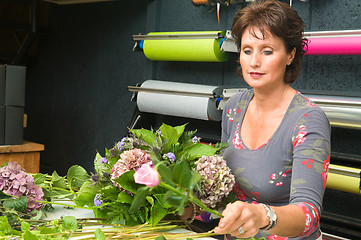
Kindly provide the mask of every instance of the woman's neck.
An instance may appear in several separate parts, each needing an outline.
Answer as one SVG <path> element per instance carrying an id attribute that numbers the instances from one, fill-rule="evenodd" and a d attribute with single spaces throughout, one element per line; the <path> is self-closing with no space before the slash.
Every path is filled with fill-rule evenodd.
<path id="1" fill-rule="evenodd" d="M 294 96 L 296 92 L 292 87 L 287 84 L 282 84 L 284 85 L 281 85 L 276 88 L 264 90 L 262 89 L 254 89 L 254 95 L 252 100 L 254 104 L 258 111 L 263 112 L 271 112 L 279 109 L 283 109 L 288 107 Z"/>

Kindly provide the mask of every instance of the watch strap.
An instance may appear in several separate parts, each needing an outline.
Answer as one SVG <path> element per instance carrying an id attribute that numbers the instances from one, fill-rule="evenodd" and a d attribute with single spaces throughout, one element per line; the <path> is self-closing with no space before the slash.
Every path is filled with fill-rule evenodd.
<path id="1" fill-rule="evenodd" d="M 266 226 L 262 228 L 259 230 L 268 231 L 275 227 L 277 222 L 277 216 L 276 214 L 271 207 L 265 204 L 261 203 L 260 204 L 265 208 L 267 215 L 267 216 L 269 219 L 269 224 Z"/>

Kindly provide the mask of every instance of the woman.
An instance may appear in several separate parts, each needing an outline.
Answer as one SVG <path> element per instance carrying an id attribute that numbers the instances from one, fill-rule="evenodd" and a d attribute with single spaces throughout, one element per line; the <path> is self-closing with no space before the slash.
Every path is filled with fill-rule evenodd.
<path id="1" fill-rule="evenodd" d="M 232 32 L 240 51 L 240 65 L 243 78 L 252 89 L 237 94 L 230 98 L 224 110 L 222 124 L 222 141 L 227 141 L 231 146 L 225 150 L 224 157 L 236 178 L 237 185 L 235 189 L 239 201 L 227 205 L 223 213 L 223 217 L 214 231 L 219 234 L 228 234 L 238 238 L 248 238 L 254 236 L 270 239 L 321 239 L 319 223 L 330 155 L 330 124 L 322 110 L 289 85 L 296 80 L 300 70 L 301 59 L 307 42 L 303 37 L 304 23 L 298 14 L 286 4 L 278 1 L 255 1 L 237 13 L 233 22 Z"/>

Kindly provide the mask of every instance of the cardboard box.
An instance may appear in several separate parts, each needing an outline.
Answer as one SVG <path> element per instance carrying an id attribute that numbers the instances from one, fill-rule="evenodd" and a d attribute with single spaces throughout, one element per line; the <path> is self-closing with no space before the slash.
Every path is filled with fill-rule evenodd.
<path id="1" fill-rule="evenodd" d="M 23 144 L 18 145 L 6 146 L 0 146 L 0 166 L 7 162 L 11 161 L 16 162 L 22 166 L 28 173 L 38 173 L 40 166 L 40 152 L 44 150 L 44 145 L 36 143 L 24 141 Z"/>
<path id="2" fill-rule="evenodd" d="M 0 106 L 0 145 L 15 145 L 22 144 L 23 142 L 23 134 L 24 112 L 24 107 L 4 106 Z"/>
<path id="3" fill-rule="evenodd" d="M 4 65 L 0 65 L 0 106 L 18 106 L 25 107 L 25 88 L 26 70 L 26 66 Z"/>

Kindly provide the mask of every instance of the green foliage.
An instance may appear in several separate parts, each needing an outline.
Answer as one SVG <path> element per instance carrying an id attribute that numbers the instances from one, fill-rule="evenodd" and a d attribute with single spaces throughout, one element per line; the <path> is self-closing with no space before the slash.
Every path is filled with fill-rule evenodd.
<path id="1" fill-rule="evenodd" d="M 13 209 L 20 212 L 26 212 L 27 206 L 27 197 L 25 196 L 21 196 L 21 197 L 14 199 L 10 198 L 5 200 L 3 203 L 3 207 L 10 209 Z"/>
<path id="2" fill-rule="evenodd" d="M 105 232 L 100 231 L 102 230 L 98 228 L 95 232 L 95 239 L 98 240 L 105 240 L 106 238 L 105 234 L 103 233 Z"/>
<path id="3" fill-rule="evenodd" d="M 72 232 L 76 231 L 77 229 L 77 221 L 74 216 L 65 216 L 61 217 L 62 222 L 62 226 L 63 228 Z"/>
<path id="4" fill-rule="evenodd" d="M 75 190 L 79 189 L 84 183 L 90 177 L 84 168 L 80 166 L 76 165 L 74 165 L 68 169 L 67 176 L 67 178 L 69 186 L 70 189 Z"/>
<path id="5" fill-rule="evenodd" d="M 104 219 L 108 223 L 132 226 L 149 223 L 154 226 L 169 215 L 182 214 L 186 206 L 191 202 L 198 204 L 201 208 L 205 209 L 204 204 L 195 198 L 193 191 L 201 181 L 201 176 L 193 170 L 194 162 L 204 155 L 213 155 L 219 153 L 226 145 L 217 144 L 213 146 L 200 143 L 198 138 L 194 138 L 195 131 L 185 131 L 186 124 L 174 127 L 164 124 L 158 130 L 136 129 L 130 129 L 131 136 L 119 142 L 111 149 L 105 149 L 105 158 L 97 152 L 94 159 L 94 165 L 95 173 L 90 176 L 82 166 L 75 165 L 69 168 L 66 176 L 60 176 L 55 170 L 51 175 L 38 173 L 33 175 L 36 185 L 41 186 L 44 193 L 44 209 L 52 207 L 52 200 L 66 198 L 74 201 L 76 207 L 88 208 L 92 210 L 96 218 Z M 27 197 L 14 198 L 0 191 L 0 202 L 3 208 L 0 214 L 0 236 L 22 236 L 24 240 L 43 239 L 66 239 L 69 234 L 79 230 L 77 221 L 74 217 L 66 216 L 45 225 L 38 225 L 34 227 L 31 222 L 24 221 L 19 216 L 19 212 L 25 212 L 27 205 Z M 134 182 L 134 170 L 126 171 L 116 179 L 111 179 L 113 165 L 119 160 L 121 154 L 134 148 L 142 149 L 150 154 L 154 169 L 158 171 L 162 183 L 152 188 Z M 106 235 L 100 228 L 94 231 L 95 239 L 104 240 Z M 42 210 L 30 214 L 29 218 L 33 220 L 42 218 Z M 169 158 L 168 153 L 174 154 L 175 159 Z M 166 239 L 163 235 L 155 239 Z M 95 199 L 100 201 L 95 203 Z"/>

